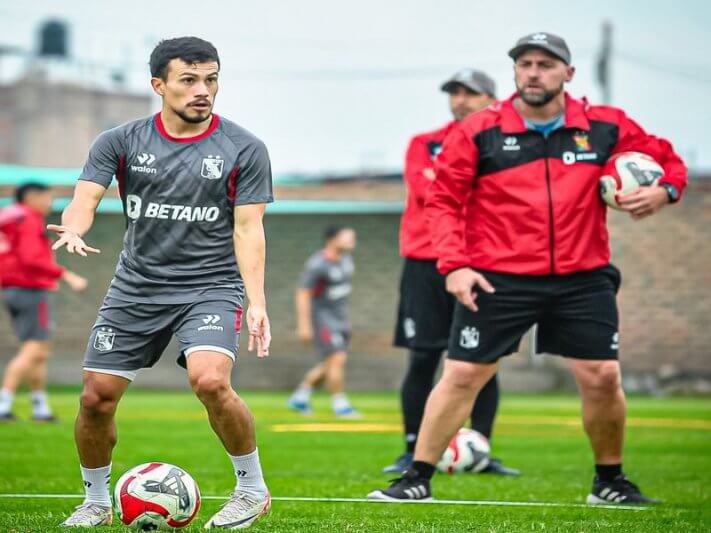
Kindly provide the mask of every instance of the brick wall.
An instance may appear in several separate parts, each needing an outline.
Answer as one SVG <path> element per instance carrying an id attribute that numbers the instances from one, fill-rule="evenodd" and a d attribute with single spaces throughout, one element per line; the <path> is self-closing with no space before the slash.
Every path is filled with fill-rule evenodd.
<path id="1" fill-rule="evenodd" d="M 620 295 L 622 360 L 628 371 L 656 371 L 660 366 L 672 364 L 679 370 L 694 375 L 711 376 L 711 186 L 711 180 L 693 181 L 684 202 L 642 222 L 633 222 L 625 214 L 610 212 L 610 222 L 614 262 L 622 269 L 623 283 Z M 271 215 L 266 218 L 268 253 L 267 289 L 274 336 L 273 356 L 264 362 L 244 353 L 236 378 L 240 385 L 249 388 L 286 388 L 296 383 L 305 369 L 316 360 L 309 347 L 300 346 L 294 335 L 293 293 L 298 274 L 306 257 L 320 246 L 322 229 L 328 224 L 335 222 L 352 226 L 359 232 L 359 246 L 355 253 L 356 273 L 352 303 L 354 333 L 349 381 L 354 388 L 393 388 L 399 384 L 404 366 L 404 355 L 390 346 L 397 301 L 397 287 L 401 262 L 397 255 L 397 235 L 398 219 L 396 215 Z M 55 381 L 78 383 L 80 363 L 88 332 L 113 271 L 120 246 L 124 223 L 120 215 L 99 215 L 88 240 L 102 249 L 102 254 L 85 260 L 61 254 L 59 260 L 91 280 L 89 291 L 79 296 L 64 289 L 57 294 L 58 324 L 51 374 Z M 507 361 L 504 377 L 521 369 L 518 389 L 557 386 L 560 382 L 545 375 L 547 369 L 559 366 L 549 362 L 537 367 L 527 356 L 517 356 Z M 175 348 L 168 348 L 158 371 L 146 372 L 139 378 L 138 383 L 177 386 L 185 383 L 184 373 L 174 365 Z M 7 315 L 0 315 L 0 364 L 4 365 L 17 345 L 10 332 Z"/>

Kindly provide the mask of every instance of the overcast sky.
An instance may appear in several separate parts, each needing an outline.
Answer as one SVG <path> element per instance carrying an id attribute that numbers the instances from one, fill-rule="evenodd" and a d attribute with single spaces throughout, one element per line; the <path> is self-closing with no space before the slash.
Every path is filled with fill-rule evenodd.
<path id="1" fill-rule="evenodd" d="M 151 49 L 160 38 L 193 34 L 212 41 L 219 50 L 223 68 L 216 110 L 260 136 L 268 145 L 276 172 L 299 171 L 312 172 L 399 168 L 407 141 L 414 133 L 436 128 L 449 119 L 445 96 L 438 85 L 458 67 L 475 67 L 486 71 L 497 80 L 501 97 L 513 91 L 511 62 L 506 53 L 519 36 L 536 30 L 557 33 L 567 38 L 578 71 L 568 90 L 599 102 L 600 92 L 594 81 L 594 66 L 603 20 L 608 17 L 614 24 L 613 101 L 653 133 L 669 138 L 691 163 L 711 170 L 711 137 L 706 130 L 711 118 L 708 94 L 711 90 L 711 3 L 703 0 L 668 1 L 600 0 L 586 2 L 553 0 L 489 2 L 474 0 L 344 1 L 332 0 L 270 1 L 98 1 L 57 1 L 0 2 L 0 45 L 14 45 L 29 50 L 35 48 L 37 25 L 47 17 L 59 17 L 71 24 L 70 54 L 85 63 L 126 69 L 131 89 L 148 91 L 149 75 L 146 63 Z M 7 58 L 0 63 L 0 74 L 6 81 L 16 70 L 18 62 Z M 90 68 L 84 68 L 84 77 L 100 75 Z"/>

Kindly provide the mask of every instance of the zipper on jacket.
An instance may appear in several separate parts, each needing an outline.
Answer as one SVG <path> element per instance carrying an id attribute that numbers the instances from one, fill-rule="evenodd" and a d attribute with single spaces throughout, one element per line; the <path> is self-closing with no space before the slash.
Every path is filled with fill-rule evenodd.
<path id="1" fill-rule="evenodd" d="M 554 231 L 553 212 L 553 202 L 550 176 L 549 163 L 548 142 L 548 138 L 544 134 L 543 136 L 545 151 L 545 160 L 546 180 L 549 205 L 549 242 L 550 266 L 551 274 L 555 274 L 554 243 L 554 239 L 555 235 Z M 548 135 L 554 135 L 555 130 Z"/>

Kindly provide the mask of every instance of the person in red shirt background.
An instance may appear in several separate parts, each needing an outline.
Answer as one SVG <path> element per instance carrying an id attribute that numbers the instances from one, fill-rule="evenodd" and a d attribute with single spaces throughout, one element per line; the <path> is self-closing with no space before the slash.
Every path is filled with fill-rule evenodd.
<path id="1" fill-rule="evenodd" d="M 407 191 L 407 202 L 400 224 L 400 255 L 405 258 L 400 287 L 400 297 L 394 345 L 409 350 L 408 368 L 401 387 L 401 399 L 405 436 L 405 451 L 390 465 L 383 469 L 383 473 L 400 473 L 410 466 L 427 398 L 433 386 L 434 379 L 442 354 L 447 348 L 455 302 L 455 297 L 446 291 L 444 276 L 436 270 L 437 257 L 431 238 L 431 232 L 424 213 L 425 197 L 435 177 L 434 164 L 446 136 L 466 117 L 491 105 L 496 99 L 496 84 L 486 73 L 472 69 L 461 69 L 441 85 L 441 90 L 448 94 L 452 120 L 437 130 L 416 135 L 410 142 L 406 155 L 404 178 Z M 479 394 L 475 408 L 471 413 L 471 427 L 490 440 L 499 402 L 498 378 L 494 375 Z M 503 466 L 499 460 L 492 459 L 484 472 L 502 475 L 519 475 L 518 471 Z"/>
<path id="2" fill-rule="evenodd" d="M 39 183 L 27 183 L 18 188 L 15 195 L 16 203 L 0 211 L 0 287 L 2 291 L 2 300 L 10 315 L 13 328 L 21 343 L 19 351 L 6 367 L 0 394 L 0 421 L 12 421 L 16 419 L 12 411 L 13 400 L 17 389 L 23 381 L 27 381 L 31 391 L 33 413 L 32 418 L 37 421 L 55 421 L 54 416 L 48 404 L 46 389 L 47 360 L 50 352 L 50 339 L 53 328 L 53 321 L 51 305 L 51 292 L 57 289 L 58 280 L 63 280 L 75 291 L 85 290 L 87 283 L 86 279 L 57 265 L 55 261 L 50 241 L 45 232 L 45 217 L 51 211 L 52 195 L 47 186 Z"/>

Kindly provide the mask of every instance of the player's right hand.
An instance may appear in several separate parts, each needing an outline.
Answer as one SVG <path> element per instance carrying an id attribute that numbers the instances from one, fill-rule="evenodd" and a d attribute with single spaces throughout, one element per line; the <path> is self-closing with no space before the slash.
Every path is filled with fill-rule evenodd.
<path id="1" fill-rule="evenodd" d="M 100 250 L 89 246 L 83 241 L 79 235 L 75 233 L 65 226 L 60 225 L 48 224 L 47 229 L 56 233 L 59 235 L 59 239 L 52 245 L 52 250 L 57 250 L 65 246 L 68 252 L 73 254 L 75 253 L 84 257 L 87 257 L 87 252 L 100 254 Z"/>
<path id="2" fill-rule="evenodd" d="M 495 292 L 494 288 L 483 275 L 470 268 L 462 268 L 449 273 L 446 278 L 446 288 L 449 293 L 453 294 L 462 305 L 474 312 L 478 310 L 476 303 L 477 294 L 473 290 L 477 285 L 486 292 L 491 293 Z"/>

